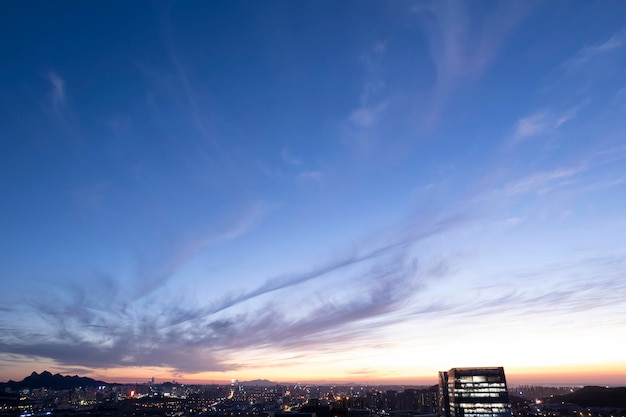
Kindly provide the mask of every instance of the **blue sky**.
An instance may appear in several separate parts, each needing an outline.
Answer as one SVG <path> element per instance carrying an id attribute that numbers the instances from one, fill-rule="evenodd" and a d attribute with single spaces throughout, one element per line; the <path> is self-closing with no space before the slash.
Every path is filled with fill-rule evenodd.
<path id="1" fill-rule="evenodd" d="M 276 380 L 411 381 L 457 366 L 505 366 L 509 375 L 551 381 L 625 383 L 626 363 L 620 348 L 626 341 L 625 213 L 626 181 L 626 5 L 621 2 L 373 2 L 7 2 L 1 15 L 0 118 L 0 281 L 0 371 L 16 379 L 42 369 L 115 379 L 148 377 L 208 380 L 267 378 Z"/>

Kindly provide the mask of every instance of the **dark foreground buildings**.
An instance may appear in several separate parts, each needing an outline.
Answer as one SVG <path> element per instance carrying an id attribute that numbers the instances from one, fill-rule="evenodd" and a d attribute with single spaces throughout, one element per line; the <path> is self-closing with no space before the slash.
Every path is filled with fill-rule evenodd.
<path id="1" fill-rule="evenodd" d="M 511 407 L 503 368 L 498 366 L 493 368 L 453 368 L 446 372 L 439 372 L 439 403 L 440 409 L 439 413 L 441 417 L 511 417 Z"/>

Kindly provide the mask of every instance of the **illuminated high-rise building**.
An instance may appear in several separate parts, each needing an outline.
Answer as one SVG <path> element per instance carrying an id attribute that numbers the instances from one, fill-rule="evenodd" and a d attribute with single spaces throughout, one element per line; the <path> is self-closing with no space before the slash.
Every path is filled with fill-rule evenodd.
<path id="1" fill-rule="evenodd" d="M 439 394 L 440 412 L 441 417 L 511 417 L 511 409 L 504 371 L 502 367 L 492 368 L 453 368 L 446 372 L 439 372 Z"/>

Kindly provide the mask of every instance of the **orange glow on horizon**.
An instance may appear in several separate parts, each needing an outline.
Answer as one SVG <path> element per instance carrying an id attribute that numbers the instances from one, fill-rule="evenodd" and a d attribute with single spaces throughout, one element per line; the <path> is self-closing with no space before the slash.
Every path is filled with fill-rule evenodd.
<path id="1" fill-rule="evenodd" d="M 45 370 L 63 375 L 76 374 L 111 383 L 121 383 L 125 384 L 146 383 L 154 377 L 156 383 L 176 381 L 185 384 L 230 384 L 231 380 L 247 381 L 259 379 L 265 379 L 279 383 L 330 384 L 397 385 L 433 385 L 437 383 L 437 372 L 455 367 L 470 366 L 498 366 L 499 364 L 483 364 L 451 363 L 447 369 L 428 370 L 421 369 L 413 374 L 396 374 L 392 371 L 378 371 L 367 375 L 359 374 L 352 375 L 340 369 L 328 376 L 304 369 L 291 370 L 286 369 L 279 373 L 274 370 L 211 372 L 188 374 L 177 373 L 169 369 L 152 367 L 148 368 L 139 367 L 84 370 L 76 369 L 69 371 L 57 365 L 53 365 L 34 370 L 39 373 Z M 545 367 L 516 367 L 503 364 L 509 386 L 524 385 L 558 385 L 571 386 L 594 385 L 626 386 L 626 362 L 610 363 Z M 3 375 L 4 378 L 20 381 L 34 371 L 20 367 L 15 367 Z"/>
<path id="2" fill-rule="evenodd" d="M 579 385 L 614 385 L 626 386 L 626 362 L 622 363 L 562 366 L 556 367 L 529 368 L 505 370 L 508 384 L 527 384 L 532 383 L 537 384 L 560 385 L 568 384 Z"/>
<path id="3" fill-rule="evenodd" d="M 261 376 L 234 371 L 227 376 L 222 373 L 218 374 L 193 374 L 161 376 L 155 376 L 156 382 L 162 382 L 175 380 L 180 383 L 187 384 L 230 384 L 233 377 L 241 381 L 264 379 L 279 383 L 335 384 L 398 385 L 432 385 L 437 384 L 437 374 L 411 376 L 403 375 L 384 377 L 358 377 L 342 376 L 326 377 L 322 376 L 296 377 L 291 377 L 283 375 L 269 375 Z M 626 386 L 626 363 L 622 364 L 608 364 L 600 366 L 582 366 L 539 368 L 505 368 L 508 384 L 512 386 L 529 384 L 564 385 L 617 385 Z M 131 383 L 150 380 L 151 376 L 144 372 L 142 377 L 120 373 L 111 374 L 105 379 L 109 382 Z M 459 365 L 450 366 L 451 368 Z"/>

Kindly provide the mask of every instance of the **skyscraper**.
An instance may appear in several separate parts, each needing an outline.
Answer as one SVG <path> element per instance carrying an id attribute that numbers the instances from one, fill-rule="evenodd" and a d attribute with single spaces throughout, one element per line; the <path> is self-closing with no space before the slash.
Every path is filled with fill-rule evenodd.
<path id="1" fill-rule="evenodd" d="M 492 368 L 453 368 L 446 372 L 439 372 L 439 393 L 440 413 L 441 417 L 511 417 L 511 409 L 504 371 L 503 367 L 494 367 Z"/>

